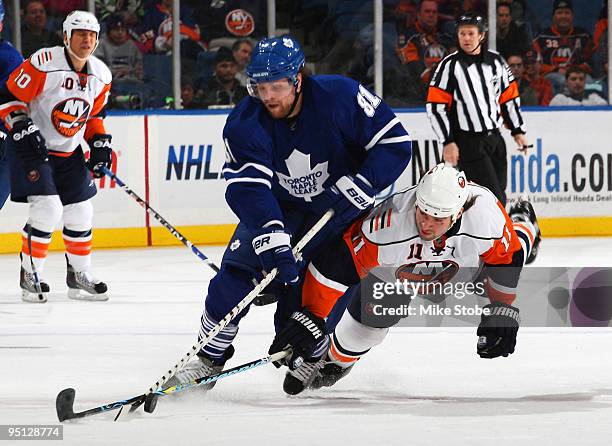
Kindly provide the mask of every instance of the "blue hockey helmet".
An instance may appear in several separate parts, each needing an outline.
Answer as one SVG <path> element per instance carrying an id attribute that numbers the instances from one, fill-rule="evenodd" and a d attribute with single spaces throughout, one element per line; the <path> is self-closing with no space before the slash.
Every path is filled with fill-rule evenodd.
<path id="1" fill-rule="evenodd" d="M 280 79 L 287 78 L 295 85 L 297 84 L 297 75 L 304 65 L 305 61 L 304 54 L 298 42 L 293 38 L 289 36 L 263 38 L 256 46 L 254 50 L 249 64 L 246 69 L 246 73 L 250 81 L 254 83 L 268 82 Z"/>
<path id="2" fill-rule="evenodd" d="M 3 1 L 4 0 L 0 0 L 0 22 L 2 22 L 4 18 L 5 12 Z"/>

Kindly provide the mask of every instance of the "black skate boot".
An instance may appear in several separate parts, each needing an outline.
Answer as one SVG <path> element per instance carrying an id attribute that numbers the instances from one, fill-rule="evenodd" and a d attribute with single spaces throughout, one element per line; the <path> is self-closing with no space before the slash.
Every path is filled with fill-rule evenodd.
<path id="1" fill-rule="evenodd" d="M 20 272 L 20 287 L 22 290 L 22 299 L 24 302 L 37 303 L 43 303 L 47 302 L 47 294 L 49 293 L 50 289 L 48 284 L 41 280 L 40 283 L 41 294 L 37 293 L 34 275 L 26 271 L 22 265 Z"/>
<path id="2" fill-rule="evenodd" d="M 354 365 L 353 364 L 347 367 L 342 367 L 336 364 L 332 363 L 326 363 L 324 366 L 316 376 L 311 385 L 311 388 L 316 389 L 323 387 L 331 387 L 338 381 L 344 377 L 350 372 Z"/>
<path id="3" fill-rule="evenodd" d="M 532 263 L 535 259 L 538 253 L 541 240 L 541 235 L 534 209 L 530 202 L 519 196 L 516 203 L 510 207 L 508 214 L 513 222 L 523 222 L 530 221 L 535 228 L 536 232 L 531 252 L 526 261 L 526 265 Z"/>
<path id="4" fill-rule="evenodd" d="M 163 388 L 167 388 L 173 386 L 178 386 L 189 383 L 199 378 L 216 374 L 222 372 L 225 364 L 234 354 L 234 348 L 231 344 L 225 352 L 224 357 L 220 360 L 211 358 L 202 352 L 198 353 L 196 358 L 186 364 L 184 368 L 179 371 L 167 381 Z M 209 383 L 197 387 L 203 391 L 209 391 L 216 385 L 216 381 Z"/>
<path id="5" fill-rule="evenodd" d="M 286 373 L 283 385 L 284 392 L 290 395 L 296 395 L 309 388 L 319 371 L 325 365 L 325 359 L 321 358 L 316 362 L 308 362 L 304 361 L 299 367 L 294 370 L 290 370 Z"/>
<path id="6" fill-rule="evenodd" d="M 77 272 L 70 264 L 66 255 L 67 269 L 66 281 L 68 288 L 68 297 L 75 300 L 102 301 L 108 300 L 108 297 L 106 293 L 108 289 L 105 283 L 91 276 L 87 271 L 81 272 Z"/>

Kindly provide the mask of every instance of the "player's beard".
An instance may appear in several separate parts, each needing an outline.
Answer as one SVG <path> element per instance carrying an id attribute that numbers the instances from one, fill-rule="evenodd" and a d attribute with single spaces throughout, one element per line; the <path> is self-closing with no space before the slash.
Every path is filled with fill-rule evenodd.
<path id="1" fill-rule="evenodd" d="M 272 104 L 268 104 L 264 103 L 266 109 L 273 119 L 282 119 L 286 117 L 289 113 L 291 106 L 292 102 L 287 103 L 285 101 L 281 102 L 275 102 Z"/>
<path id="2" fill-rule="evenodd" d="M 293 104 L 295 100 L 295 91 L 290 95 L 278 100 L 264 102 L 264 106 L 270 115 L 273 119 L 286 119 L 292 111 Z"/>

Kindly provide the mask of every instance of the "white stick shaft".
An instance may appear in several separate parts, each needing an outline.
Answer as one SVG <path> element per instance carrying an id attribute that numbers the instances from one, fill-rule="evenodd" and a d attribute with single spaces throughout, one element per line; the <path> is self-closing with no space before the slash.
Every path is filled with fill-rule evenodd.
<path id="1" fill-rule="evenodd" d="M 262 281 L 229 312 L 207 335 L 196 344 L 194 344 L 186 354 L 155 383 L 144 393 L 148 394 L 151 393 L 164 385 L 171 377 L 185 366 L 187 362 L 205 346 L 245 308 L 271 283 L 279 271 L 275 268 L 266 275 Z M 325 225 L 332 217 L 334 212 L 330 208 L 313 226 L 296 245 L 293 249 L 294 255 L 297 255 L 305 246 Z"/>

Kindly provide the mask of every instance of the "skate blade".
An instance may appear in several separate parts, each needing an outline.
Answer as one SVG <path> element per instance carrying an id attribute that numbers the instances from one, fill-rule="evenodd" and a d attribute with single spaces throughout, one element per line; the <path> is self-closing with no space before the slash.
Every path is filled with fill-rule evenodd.
<path id="1" fill-rule="evenodd" d="M 70 299 L 84 301 L 107 301 L 109 298 L 106 293 L 96 294 L 90 294 L 82 290 L 78 289 L 74 289 L 68 288 L 68 296 Z"/>
<path id="2" fill-rule="evenodd" d="M 42 296 L 37 293 L 32 293 L 26 290 L 22 290 L 22 295 L 21 297 L 24 302 L 33 303 L 46 303 L 47 301 L 47 293 L 42 293 Z"/>

